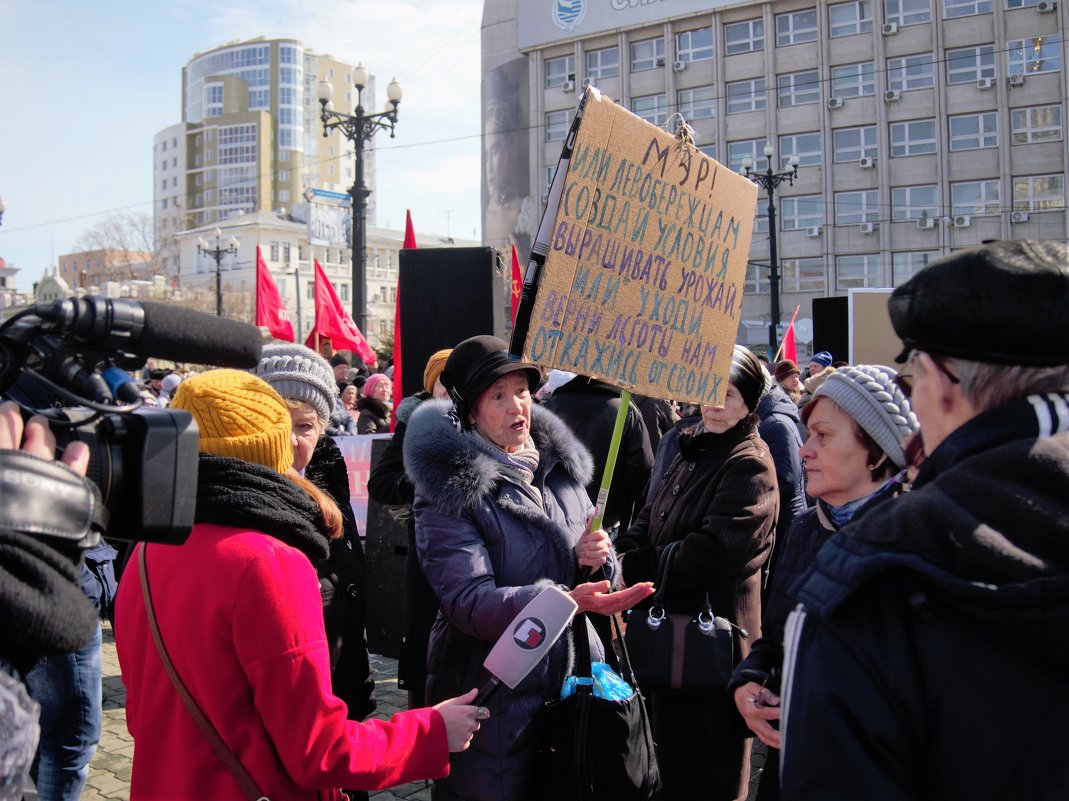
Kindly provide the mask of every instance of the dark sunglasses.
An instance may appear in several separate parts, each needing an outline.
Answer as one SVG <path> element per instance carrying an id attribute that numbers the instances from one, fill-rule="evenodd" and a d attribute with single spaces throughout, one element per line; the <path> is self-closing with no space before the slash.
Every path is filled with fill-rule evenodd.
<path id="1" fill-rule="evenodd" d="M 910 398 L 913 390 L 913 375 L 905 373 L 898 373 L 893 380 L 895 384 L 901 391 L 906 398 Z M 953 384 L 960 384 L 961 379 L 950 371 L 943 360 L 929 354 L 929 357 L 936 366 L 939 371 Z M 907 361 L 907 365 L 912 364 L 916 354 L 914 350 Z"/>

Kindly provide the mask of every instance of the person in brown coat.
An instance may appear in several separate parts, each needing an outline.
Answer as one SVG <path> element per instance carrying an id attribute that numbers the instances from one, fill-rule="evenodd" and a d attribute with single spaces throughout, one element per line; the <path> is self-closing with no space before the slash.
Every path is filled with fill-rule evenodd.
<path id="1" fill-rule="evenodd" d="M 748 653 L 748 643 L 760 637 L 760 598 L 761 568 L 770 553 L 779 504 L 776 474 L 771 456 L 757 432 L 757 406 L 765 384 L 759 361 L 746 348 L 735 348 L 728 389 L 723 403 L 702 407 L 701 418 L 679 435 L 679 450 L 634 524 L 615 543 L 625 583 L 654 580 L 661 553 L 671 542 L 680 541 L 667 571 L 667 612 L 698 612 L 707 591 L 715 614 L 725 616 L 750 634 L 740 641 L 741 657 Z M 716 801 L 745 798 L 749 766 L 749 743 L 739 731 L 727 691 L 702 692 L 682 690 L 649 693 L 665 799 L 712 799 Z"/>

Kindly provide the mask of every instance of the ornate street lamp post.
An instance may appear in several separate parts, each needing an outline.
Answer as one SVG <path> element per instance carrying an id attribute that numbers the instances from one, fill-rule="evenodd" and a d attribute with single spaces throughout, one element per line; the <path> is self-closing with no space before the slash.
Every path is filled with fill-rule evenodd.
<path id="1" fill-rule="evenodd" d="M 777 233 L 776 210 L 774 199 L 775 190 L 784 181 L 792 186 L 798 171 L 799 159 L 797 155 L 792 155 L 785 169 L 778 171 L 773 170 L 773 161 L 774 151 L 771 145 L 766 144 L 763 151 L 768 163 L 767 169 L 763 172 L 753 170 L 753 160 L 747 156 L 742 163 L 742 173 L 764 189 L 768 198 L 770 279 L 771 317 L 769 327 L 769 336 L 770 356 L 778 350 L 778 326 L 780 322 L 779 271 L 777 252 Z"/>
<path id="2" fill-rule="evenodd" d="M 366 143 L 380 130 L 389 131 L 390 137 L 394 138 L 399 106 L 403 93 L 401 85 L 394 78 L 387 87 L 387 101 L 384 111 L 367 114 L 362 104 L 362 92 L 369 80 L 369 73 L 361 64 L 353 71 L 353 81 L 357 91 L 357 103 L 353 115 L 335 111 L 332 104 L 333 86 L 327 81 L 321 81 L 318 86 L 318 97 L 321 107 L 321 119 L 324 127 L 323 136 L 327 137 L 330 131 L 337 129 L 354 146 L 356 161 L 356 177 L 350 192 L 352 200 L 352 316 L 362 333 L 366 334 L 366 217 L 367 199 L 371 192 L 364 184 L 364 151 Z"/>
<path id="3" fill-rule="evenodd" d="M 236 238 L 231 237 L 226 247 L 222 247 L 222 234 L 221 229 L 217 227 L 214 231 L 215 247 L 209 247 L 208 243 L 202 238 L 198 239 L 197 246 L 198 253 L 210 256 L 216 262 L 216 296 L 217 316 L 222 317 L 223 313 L 221 274 L 221 262 L 224 255 L 236 256 L 239 244 Z"/>

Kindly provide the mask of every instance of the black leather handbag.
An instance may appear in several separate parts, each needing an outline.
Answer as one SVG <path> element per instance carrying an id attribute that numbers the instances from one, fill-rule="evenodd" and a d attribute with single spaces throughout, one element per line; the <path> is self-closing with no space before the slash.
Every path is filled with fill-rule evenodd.
<path id="1" fill-rule="evenodd" d="M 674 551 L 680 543 L 676 541 L 665 548 L 659 561 L 655 585 L 657 589 L 647 612 L 635 609 L 628 618 L 625 637 L 638 682 L 645 691 L 682 690 L 712 691 L 725 689 L 738 659 L 737 637 L 747 637 L 748 633 L 726 618 L 714 615 L 707 592 L 702 608 L 693 614 L 666 613 L 665 606 L 668 568 Z"/>
<path id="2" fill-rule="evenodd" d="M 547 785 L 539 796 L 556 801 L 648 801 L 660 788 L 660 777 L 648 712 L 631 670 L 626 646 L 621 637 L 616 638 L 620 649 L 617 672 L 635 691 L 627 700 L 611 700 L 594 694 L 586 616 L 579 613 L 572 624 L 576 653 L 576 692 L 564 699 L 546 702 L 546 735 L 542 753 L 547 762 L 542 778 Z M 613 626 L 619 632 L 617 618 L 612 616 Z"/>

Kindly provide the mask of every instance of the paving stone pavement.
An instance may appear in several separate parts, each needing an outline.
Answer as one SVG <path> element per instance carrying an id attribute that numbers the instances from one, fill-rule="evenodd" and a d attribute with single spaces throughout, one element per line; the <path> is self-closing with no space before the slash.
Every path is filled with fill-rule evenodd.
<path id="1" fill-rule="evenodd" d="M 125 715 L 125 690 L 120 677 L 120 670 L 111 627 L 106 621 L 103 625 L 102 667 L 103 709 L 101 742 L 90 766 L 89 776 L 81 801 L 104 801 L 104 799 L 128 801 L 132 766 L 133 740 L 126 728 Z M 375 675 L 378 707 L 373 717 L 388 718 L 407 707 L 407 694 L 396 686 L 397 661 L 372 654 L 372 667 Z M 431 801 L 430 785 L 423 782 L 415 782 L 371 794 L 372 801 Z"/>

